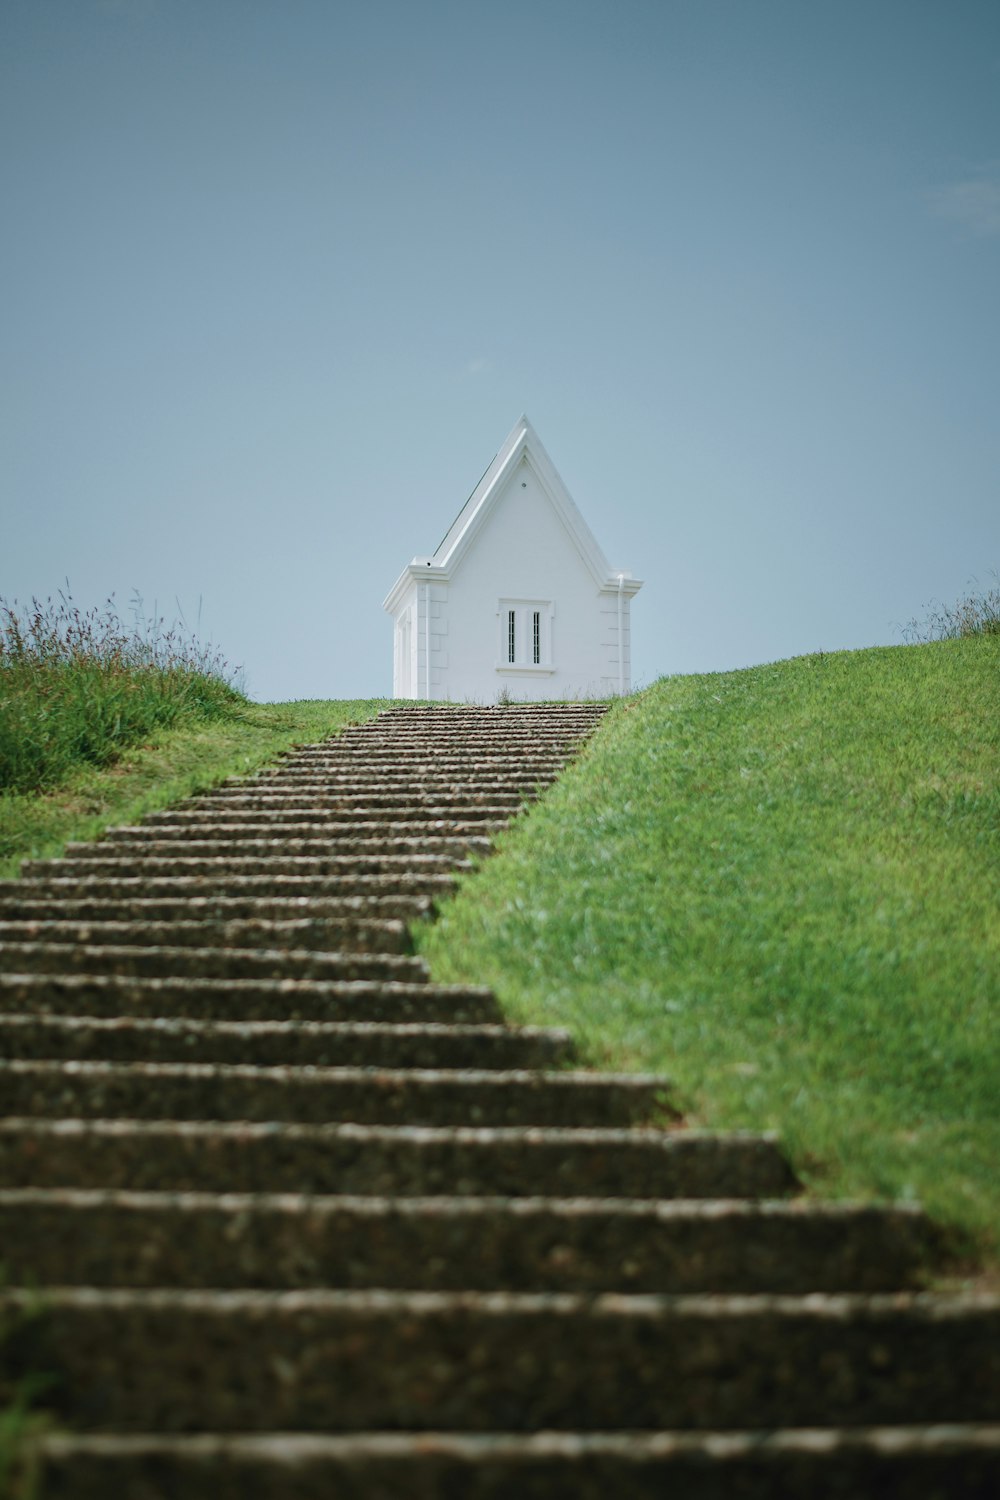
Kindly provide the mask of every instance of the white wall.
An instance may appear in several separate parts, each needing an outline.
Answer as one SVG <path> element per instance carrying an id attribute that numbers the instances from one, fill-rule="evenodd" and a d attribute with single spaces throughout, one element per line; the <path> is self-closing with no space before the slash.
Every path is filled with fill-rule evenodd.
<path id="1" fill-rule="evenodd" d="M 619 691 L 617 595 L 599 591 L 591 571 L 546 495 L 529 462 L 519 463 L 447 582 L 415 583 L 417 628 L 410 696 L 426 696 L 425 645 L 430 642 L 430 696 L 493 703 L 504 690 L 513 699 L 604 697 Z M 498 620 L 499 603 L 526 600 L 552 605 L 549 648 L 550 671 L 527 663 L 512 667 L 505 661 L 506 614 Z M 622 600 L 623 640 L 627 650 L 628 598 Z M 628 683 L 627 655 L 623 680 Z M 524 621 L 519 614 L 519 635 Z"/>
<path id="2" fill-rule="evenodd" d="M 517 463 L 469 534 L 464 552 L 460 542 L 447 565 L 415 558 L 394 602 L 395 642 L 394 696 L 492 703 L 503 693 L 516 700 L 611 696 L 630 687 L 629 596 L 604 575 L 601 586 L 549 497 L 528 454 Z M 517 611 L 518 662 L 512 666 L 506 658 L 507 607 Z M 532 613 L 537 609 L 543 624 L 542 665 L 533 664 L 530 643 Z"/>

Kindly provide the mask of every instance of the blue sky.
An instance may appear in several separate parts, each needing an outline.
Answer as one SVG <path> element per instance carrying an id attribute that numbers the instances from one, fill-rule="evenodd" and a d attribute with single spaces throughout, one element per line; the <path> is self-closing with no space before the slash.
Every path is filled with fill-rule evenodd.
<path id="1" fill-rule="evenodd" d="M 381 695 L 391 690 L 391 629 L 380 602 L 411 555 L 432 550 L 520 413 L 526 411 L 611 562 L 646 579 L 633 608 L 633 675 L 724 669 L 801 653 L 901 641 L 901 624 L 1000 569 L 1000 3 L 986 0 L 365 0 L 5 0 L 0 12 L 1 271 L 0 595 L 23 599 L 69 585 L 82 606 L 137 593 L 171 619 L 179 612 L 244 669 L 251 694 L 268 699 Z"/>

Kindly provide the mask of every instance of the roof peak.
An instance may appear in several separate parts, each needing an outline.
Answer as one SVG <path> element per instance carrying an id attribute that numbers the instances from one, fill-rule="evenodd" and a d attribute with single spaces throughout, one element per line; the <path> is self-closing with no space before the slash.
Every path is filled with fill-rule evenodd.
<path id="1" fill-rule="evenodd" d="M 567 532 L 599 584 L 610 574 L 608 563 L 550 459 L 541 440 L 526 414 L 521 414 L 433 555 L 434 565 L 447 569 L 457 564 L 478 529 L 503 490 L 512 465 L 528 456 L 544 491 L 566 528 Z"/>

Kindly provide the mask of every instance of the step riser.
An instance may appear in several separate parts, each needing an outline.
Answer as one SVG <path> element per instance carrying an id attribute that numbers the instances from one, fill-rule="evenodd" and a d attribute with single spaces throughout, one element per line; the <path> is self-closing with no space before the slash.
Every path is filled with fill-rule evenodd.
<path id="1" fill-rule="evenodd" d="M 455 871 L 472 869 L 471 863 L 460 858 L 433 854 L 328 856 L 324 857 L 262 855 L 251 859 L 242 851 L 229 858 L 142 857 L 140 874 L 136 857 L 77 858 L 70 860 L 30 860 L 21 867 L 24 877 L 46 881 L 47 885 L 59 879 L 79 882 L 86 877 L 99 877 L 106 880 L 135 878 L 148 886 L 148 881 L 170 877 L 206 877 L 215 884 L 231 885 L 237 878 L 274 881 L 282 877 L 301 877 L 324 882 L 317 891 L 334 890 L 333 879 L 339 879 L 339 889 L 347 894 L 358 889 L 360 876 L 396 877 L 401 882 L 405 877 L 446 876 Z"/>
<path id="2" fill-rule="evenodd" d="M 129 897 L 119 900 L 97 897 L 22 897 L 16 899 L 0 895 L 0 919 L 15 922 L 92 922 L 111 921 L 188 923 L 193 921 L 207 924 L 312 921 L 347 928 L 356 925 L 363 930 L 369 923 L 400 922 L 404 924 L 431 916 L 434 903 L 427 897 L 361 897 L 298 899 L 262 899 L 231 897 L 190 897 L 183 899 Z"/>
<path id="3" fill-rule="evenodd" d="M 498 745 L 505 747 L 513 744 L 540 745 L 557 744 L 574 752 L 579 748 L 581 720 L 552 720 L 545 722 L 527 721 L 520 724 L 494 725 L 455 722 L 401 725 L 397 722 L 373 722 L 355 730 L 350 730 L 314 744 L 301 745 L 286 755 L 297 760 L 312 755 L 328 754 L 341 750 L 345 752 L 366 752 L 370 746 L 422 745 L 432 752 L 437 748 Z"/>
<path id="4" fill-rule="evenodd" d="M 757 1137 L 712 1137 L 690 1133 L 616 1133 L 392 1129 L 345 1126 L 154 1124 L 127 1122 L 0 1122 L 0 1186 L 234 1192 L 303 1192 L 386 1196 L 473 1195 L 592 1197 L 644 1199 L 774 1197 L 792 1192 L 796 1185 L 783 1156 L 773 1143 Z"/>
<path id="5" fill-rule="evenodd" d="M 95 851 L 112 845 L 116 851 L 127 849 L 155 852 L 158 845 L 228 845 L 249 841 L 265 849 L 276 845 L 320 844 L 325 846 L 364 843 L 404 844 L 419 841 L 433 850 L 443 839 L 463 844 L 470 839 L 479 841 L 506 826 L 507 819 L 484 818 L 476 820 L 445 819 L 436 814 L 417 821 L 410 817 L 310 820 L 298 820 L 225 817 L 214 821 L 184 823 L 179 825 L 160 824 L 108 829 L 99 843 L 67 845 L 67 856 L 72 858 L 74 849 Z"/>
<path id="6" fill-rule="evenodd" d="M 252 830 L 244 838 L 239 834 L 216 838 L 108 838 L 105 843 L 68 844 L 59 864 L 71 871 L 80 860 L 107 859 L 129 862 L 136 872 L 150 859 L 275 859 L 380 858 L 385 855 L 395 858 L 408 858 L 412 855 L 464 858 L 470 853 L 487 854 L 493 846 L 492 838 L 470 834 L 459 838 L 450 835 L 426 834 L 398 838 L 392 828 L 382 838 L 355 838 L 353 834 L 330 834 L 315 838 L 286 837 L 280 829 L 273 837 L 262 838 Z"/>
<path id="7" fill-rule="evenodd" d="M 0 966 L 9 974 L 109 974 L 140 978 L 175 977 L 235 979 L 240 978 L 281 981 L 295 978 L 318 980 L 378 980 L 416 983 L 426 976 L 426 965 L 417 957 L 392 954 L 285 952 L 273 949 L 153 948 L 97 946 L 93 947 L 41 943 L 35 944 L 5 944 L 0 950 Z"/>
<path id="8" fill-rule="evenodd" d="M 456 735 L 409 736 L 391 732 L 360 737 L 341 736 L 332 740 L 305 747 L 280 759 L 279 767 L 311 763 L 369 761 L 380 756 L 404 758 L 410 756 L 431 760 L 462 759 L 476 765 L 488 764 L 497 759 L 506 759 L 523 750 L 531 759 L 564 760 L 579 752 L 579 738 L 575 731 L 560 731 L 553 734 L 526 732 L 521 734 L 479 735 L 464 730 Z"/>
<path id="9" fill-rule="evenodd" d="M 429 726 L 370 725 L 357 733 L 347 732 L 312 745 L 305 745 L 285 754 L 284 759 L 293 760 L 331 753 L 364 754 L 372 747 L 419 747 L 432 754 L 439 750 L 443 752 L 455 747 L 462 749 L 473 747 L 487 751 L 494 747 L 505 749 L 513 744 L 539 748 L 555 746 L 575 754 L 580 747 L 581 725 L 579 721 L 552 721 L 547 724 L 525 724 L 505 727 L 462 724 Z"/>
<path id="10" fill-rule="evenodd" d="M 452 874 L 413 873 L 364 875 L 359 876 L 235 875 L 213 866 L 205 874 L 153 877 L 145 866 L 142 878 L 133 874 L 116 877 L 61 875 L 52 877 L 24 878 L 17 884 L 19 894 L 30 899 L 71 896 L 75 899 L 151 898 L 160 897 L 290 899 L 376 900 L 396 896 L 426 898 L 448 896 L 457 884 Z"/>
<path id="11" fill-rule="evenodd" d="M 592 728 L 599 720 L 599 716 L 582 714 L 574 716 L 561 715 L 530 717 L 519 723 L 466 720 L 451 710 L 448 715 L 449 722 L 444 722 L 444 716 L 434 710 L 428 720 L 409 723 L 400 722 L 400 716 L 394 711 L 385 719 L 377 719 L 353 728 L 313 745 L 298 746 L 292 753 L 299 755 L 342 744 L 363 746 L 370 741 L 377 742 L 388 739 L 393 742 L 416 741 L 424 737 L 431 744 L 445 743 L 453 739 L 465 743 L 482 740 L 498 739 L 505 744 L 524 736 L 530 743 L 547 736 L 558 735 L 566 737 L 571 745 L 578 745 L 581 724 Z"/>
<path id="12" fill-rule="evenodd" d="M 1000 1306 L 923 1314 L 903 1298 L 851 1303 L 849 1299 L 647 1299 L 308 1293 L 51 1293 L 43 1316 L 13 1333 L 9 1361 L 63 1376 L 53 1395 L 63 1416 L 101 1431 L 255 1430 L 338 1431 L 379 1429 L 481 1431 L 696 1429 L 992 1420 L 1000 1400 Z"/>
<path id="13" fill-rule="evenodd" d="M 467 807 L 422 806 L 413 802 L 396 806 L 373 806 L 318 809 L 305 803 L 302 807 L 199 807 L 186 812 L 150 815 L 139 825 L 106 830 L 101 839 L 179 838 L 212 836 L 231 828 L 242 834 L 254 831 L 258 837 L 272 831 L 296 836 L 295 829 L 306 829 L 306 836 L 320 836 L 327 833 L 390 828 L 406 832 L 444 827 L 445 831 L 478 832 L 505 825 L 519 810 L 518 806 L 501 807 L 491 804 Z"/>
<path id="14" fill-rule="evenodd" d="M 251 790 L 280 791 L 311 787 L 330 793 L 347 784 L 378 791 L 403 786 L 410 791 L 426 791 L 435 786 L 452 787 L 458 784 L 471 784 L 479 791 L 501 783 L 508 791 L 524 786 L 538 790 L 548 787 L 566 766 L 562 760 L 541 761 L 516 753 L 504 759 L 492 759 L 487 763 L 476 760 L 395 756 L 388 752 L 382 757 L 302 764 L 261 774 L 250 783 Z M 221 783 L 222 787 L 231 787 L 233 783 Z"/>
<path id="15" fill-rule="evenodd" d="M 393 777 L 387 773 L 335 774 L 327 778 L 310 777 L 307 789 L 297 789 L 269 776 L 225 782 L 177 805 L 177 809 L 242 807 L 311 808 L 336 810 L 346 806 L 365 806 L 394 805 L 398 802 L 418 804 L 427 803 L 474 805 L 493 802 L 521 805 L 537 800 L 539 785 L 537 778 L 510 773 L 500 778 L 465 781 L 448 775 L 426 774 L 419 777 Z"/>
<path id="16" fill-rule="evenodd" d="M 283 921 L 268 920 L 219 922 L 206 919 L 199 921 L 103 921 L 79 922 L 55 920 L 18 923 L 0 920 L 0 953 L 4 944 L 59 944 L 171 948 L 175 947 L 308 950 L 314 952 L 412 954 L 412 942 L 402 921 L 369 922 L 301 919 Z"/>
<path id="17" fill-rule="evenodd" d="M 396 749 L 390 745 L 360 751 L 299 757 L 269 772 L 261 772 L 258 778 L 284 782 L 295 777 L 358 774 L 370 775 L 382 769 L 396 778 L 420 778 L 424 772 L 440 775 L 447 773 L 457 780 L 497 780 L 511 773 L 547 784 L 564 769 L 573 757 L 558 747 L 541 747 L 464 749 L 459 745 L 438 751 L 418 746 Z"/>
<path id="18" fill-rule="evenodd" d="M 912 1286 L 932 1242 L 920 1215 L 870 1211 L 803 1214 L 798 1208 L 720 1204 L 701 1209 L 579 1202 L 572 1205 L 523 1202 L 520 1212 L 497 1202 L 353 1199 L 172 1198 L 164 1194 L 130 1194 L 111 1202 L 80 1193 L 43 1195 L 0 1194 L 0 1242 L 16 1248 L 5 1261 L 6 1284 L 203 1288 L 310 1288 L 658 1293 L 744 1293 L 876 1292 Z"/>
<path id="19" fill-rule="evenodd" d="M 191 1065 L 13 1062 L 0 1064 L 0 1092 L 8 1115 L 41 1118 L 106 1118 L 328 1122 L 447 1125 L 569 1125 L 622 1128 L 666 1113 L 663 1081 L 621 1079 L 598 1075 L 467 1072 L 375 1071 L 340 1069 L 285 1070 Z"/>
<path id="20" fill-rule="evenodd" d="M 200 839 L 186 837 L 161 839 L 142 835 L 133 841 L 111 839 L 97 844 L 67 845 L 61 864 L 107 860 L 137 864 L 160 859 L 253 858 L 354 858 L 427 856 L 445 857 L 454 855 L 460 858 L 472 851 L 485 855 L 492 847 L 492 840 L 484 835 L 472 834 L 457 836 L 433 833 L 399 836 L 391 828 L 383 836 L 357 837 L 351 832 L 340 835 L 335 832 L 316 838 L 281 836 L 262 838 L 238 834 Z"/>
<path id="21" fill-rule="evenodd" d="M 478 725 L 469 723 L 437 724 L 402 726 L 396 723 L 372 723 L 356 731 L 348 731 L 327 740 L 297 748 L 288 758 L 300 759 L 312 755 L 328 754 L 337 750 L 364 752 L 371 746 L 420 745 L 432 751 L 438 748 L 499 745 L 505 747 L 511 744 L 542 745 L 555 744 L 574 752 L 579 748 L 581 722 L 577 720 L 551 720 L 547 722 L 526 722 L 519 725 Z"/>
<path id="22" fill-rule="evenodd" d="M 300 1437 L 154 1440 L 51 1437 L 44 1440 L 43 1493 L 52 1500 L 94 1500 L 94 1496 L 183 1496 L 183 1500 L 348 1500 L 440 1500 L 444 1495 L 476 1500 L 605 1500 L 618 1496 L 642 1500 L 906 1500 L 993 1500 L 1000 1491 L 1000 1428 L 968 1430 L 845 1430 L 835 1433 L 727 1433 L 720 1439 L 674 1434 L 587 1437 L 557 1434 L 517 1438 L 440 1434 L 418 1437 L 389 1433 L 330 1439 Z"/>
<path id="23" fill-rule="evenodd" d="M 505 819 L 518 812 L 523 804 L 517 795 L 505 795 L 431 798 L 412 793 L 393 797 L 377 793 L 326 799 L 319 803 L 310 798 L 233 795 L 226 799 L 202 797 L 161 812 L 147 814 L 139 826 L 146 828 L 177 828 L 204 821 L 223 821 L 228 818 L 269 820 L 273 822 L 296 821 L 304 817 L 315 823 L 351 824 L 376 818 L 393 819 L 464 819 L 472 821 L 493 818 Z"/>
<path id="24" fill-rule="evenodd" d="M 406 716 L 395 707 L 382 716 L 344 730 L 315 743 L 293 746 L 286 754 L 296 756 L 341 745 L 363 746 L 370 741 L 403 742 L 425 737 L 433 744 L 446 742 L 452 737 L 466 744 L 477 737 L 498 738 L 505 743 L 523 736 L 531 741 L 545 734 L 565 734 L 574 746 L 579 746 L 581 727 L 594 728 L 602 715 L 547 713 L 544 709 L 539 717 L 528 713 L 518 722 L 514 717 L 503 723 L 496 720 L 468 718 L 450 705 L 431 709 L 425 719 L 415 718 L 406 723 Z"/>
<path id="25" fill-rule="evenodd" d="M 572 1061 L 573 1047 L 566 1033 L 513 1032 L 502 1028 L 482 1032 L 445 1028 L 428 1031 L 377 1029 L 371 1026 L 343 1027 L 301 1024 L 213 1024 L 207 1023 L 68 1020 L 8 1020 L 0 1016 L 0 1057 L 10 1060 L 86 1061 L 219 1064 L 264 1067 L 334 1067 L 394 1069 L 487 1069 L 512 1070 L 557 1067 Z"/>
<path id="26" fill-rule="evenodd" d="M 121 979 L 102 976 L 0 976 L 0 1013 L 10 1014 L 156 1018 L 245 1021 L 302 1021 L 471 1024 L 496 1023 L 503 1019 L 497 1001 L 490 991 L 474 987 L 394 984 L 374 981 L 346 981 L 334 984 L 311 981 L 287 981 L 280 984 L 249 980 Z"/>
<path id="27" fill-rule="evenodd" d="M 457 742 L 439 747 L 418 743 L 396 747 L 389 742 L 376 746 L 327 751 L 310 755 L 300 755 L 258 775 L 284 779 L 287 775 L 318 774 L 331 771 L 343 774 L 384 769 L 399 777 L 412 775 L 416 767 L 440 774 L 445 771 L 456 773 L 456 779 L 495 779 L 510 772 L 547 781 L 557 775 L 573 760 L 575 752 L 556 742 L 535 743 L 526 739 L 512 744 L 465 744 Z"/>

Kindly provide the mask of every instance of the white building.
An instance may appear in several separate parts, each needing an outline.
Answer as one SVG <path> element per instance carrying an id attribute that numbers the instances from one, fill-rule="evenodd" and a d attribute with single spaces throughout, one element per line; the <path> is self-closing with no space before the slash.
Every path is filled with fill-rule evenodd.
<path id="1" fill-rule="evenodd" d="M 433 555 L 413 557 L 383 602 L 394 621 L 394 697 L 492 703 L 501 697 L 519 700 L 601 698 L 630 691 L 630 601 L 642 585 L 631 573 L 611 568 L 526 417 L 520 418 Z"/>

